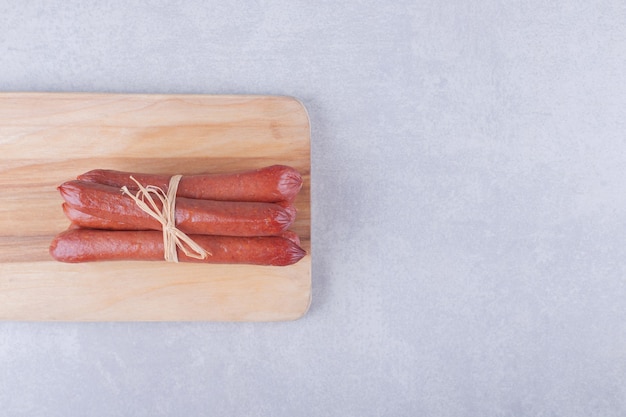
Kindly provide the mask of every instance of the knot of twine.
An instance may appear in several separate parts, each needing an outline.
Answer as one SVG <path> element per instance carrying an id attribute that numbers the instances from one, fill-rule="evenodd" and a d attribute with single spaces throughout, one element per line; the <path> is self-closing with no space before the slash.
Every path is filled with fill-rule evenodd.
<path id="1" fill-rule="evenodd" d="M 122 193 L 127 195 L 133 199 L 139 208 L 158 221 L 162 226 L 164 249 L 164 259 L 169 262 L 178 262 L 177 248 L 181 249 L 187 256 L 196 259 L 205 259 L 210 253 L 205 250 L 195 242 L 187 235 L 175 227 L 175 207 L 177 188 L 182 175 L 174 175 L 170 179 L 167 195 L 160 187 L 152 185 L 143 186 L 132 176 L 129 177 L 138 185 L 138 191 L 134 196 L 125 185 L 121 189 Z M 155 200 L 155 197 L 161 204 L 161 209 Z"/>

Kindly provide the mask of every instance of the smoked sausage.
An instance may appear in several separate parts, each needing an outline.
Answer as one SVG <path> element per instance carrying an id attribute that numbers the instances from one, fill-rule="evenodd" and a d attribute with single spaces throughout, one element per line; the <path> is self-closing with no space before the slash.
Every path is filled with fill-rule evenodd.
<path id="1" fill-rule="evenodd" d="M 135 225 L 107 219 L 100 218 L 83 212 L 64 202 L 62 206 L 63 211 L 67 218 L 70 219 L 74 227 L 113 230 L 151 230 L 149 229 L 142 228 Z"/>
<path id="2" fill-rule="evenodd" d="M 79 228 L 66 230 L 55 237 L 49 249 L 51 256 L 58 261 L 73 263 L 98 261 L 137 260 L 155 261 L 164 259 L 162 233 L 157 231 L 119 231 L 84 229 Z M 178 262 L 194 262 L 285 266 L 296 263 L 306 254 L 304 250 L 289 239 L 277 236 L 263 237 L 235 237 L 223 236 L 189 235 L 194 241 L 211 254 L 202 260 L 188 257 L 178 249 Z"/>
<path id="3" fill-rule="evenodd" d="M 86 228 L 106 229 L 115 230 L 151 230 L 136 224 L 122 222 L 98 217 L 81 211 L 65 202 L 62 205 L 63 211 L 68 219 L 69 219 L 78 226 Z M 288 216 L 295 219 L 296 215 L 296 210 L 294 206 L 285 202 L 276 203 L 286 210 Z"/>
<path id="4" fill-rule="evenodd" d="M 302 187 L 302 176 L 296 169 L 283 165 L 274 165 L 264 168 L 236 173 L 195 175 L 184 175 L 180 181 L 176 196 L 188 198 L 225 201 L 266 202 L 270 203 L 284 201 L 292 202 Z M 131 174 L 142 186 L 153 185 L 167 191 L 170 177 L 162 175 L 134 173 L 111 170 L 96 169 L 78 176 L 77 180 L 99 183 L 119 188 L 126 185 L 131 191 L 136 190 L 136 184 L 130 179 Z"/>
<path id="5" fill-rule="evenodd" d="M 264 236 L 277 235 L 289 228 L 295 219 L 295 209 L 289 205 L 285 207 L 275 203 L 253 202 L 240 202 L 205 200 L 178 197 L 176 201 L 175 215 L 177 228 L 187 234 L 200 234 L 230 236 Z M 132 225 L 134 229 L 142 229 L 161 230 L 161 224 L 141 209 L 129 196 L 122 194 L 119 188 L 86 181 L 73 180 L 60 185 L 59 190 L 67 206 L 73 210 L 64 210 L 71 221 L 80 224 L 80 216 L 73 216 L 79 211 L 107 221 L 100 226 L 92 225 L 87 227 L 109 228 L 110 224 L 121 223 Z"/>
<path id="6" fill-rule="evenodd" d="M 299 235 L 295 232 L 290 230 L 285 230 L 287 231 L 282 232 L 279 236 L 290 240 L 296 244 L 296 245 L 300 245 L 301 243 Z"/>
<path id="7" fill-rule="evenodd" d="M 111 230 L 146 230 L 136 227 L 135 225 L 99 218 L 89 214 L 84 213 L 70 206 L 66 203 L 62 203 L 62 207 L 64 212 L 69 219 L 72 219 L 71 228 L 87 228 Z M 296 245 L 300 245 L 300 239 L 298 234 L 291 230 L 287 230 L 280 233 L 278 236 L 288 239 L 295 243 Z"/>

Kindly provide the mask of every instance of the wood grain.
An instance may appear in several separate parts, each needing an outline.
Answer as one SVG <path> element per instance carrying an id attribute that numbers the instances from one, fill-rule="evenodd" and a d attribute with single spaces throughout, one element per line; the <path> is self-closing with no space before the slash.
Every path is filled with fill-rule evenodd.
<path id="1" fill-rule="evenodd" d="M 311 296 L 310 193 L 310 130 L 308 116 L 302 104 L 293 98 L 276 96 L 144 95 L 102 94 L 2 93 L 0 99 L 0 320 L 122 321 L 268 321 L 297 319 L 307 312 Z M 47 251 L 53 236 L 70 224 L 62 213 L 58 185 L 90 169 L 99 168 L 162 174 L 188 174 L 229 172 L 262 167 L 274 164 L 291 165 L 303 173 L 304 185 L 295 202 L 299 214 L 292 229 L 299 233 L 307 256 L 295 265 L 284 267 L 229 265 L 170 264 L 163 262 L 106 262 L 74 265 L 54 262 Z"/>

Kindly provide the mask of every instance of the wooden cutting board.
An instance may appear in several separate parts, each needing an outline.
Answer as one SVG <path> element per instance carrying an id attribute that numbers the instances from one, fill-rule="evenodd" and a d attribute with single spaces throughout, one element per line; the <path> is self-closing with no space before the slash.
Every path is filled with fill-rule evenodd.
<path id="1" fill-rule="evenodd" d="M 307 311 L 311 297 L 310 196 L 310 128 L 307 114 L 302 104 L 293 98 L 272 96 L 144 95 L 32 93 L 0 93 L 0 319 L 38 321 L 269 321 L 298 319 Z M 151 173 L 174 174 L 218 173 L 257 168 L 273 164 L 291 165 L 303 173 L 304 185 L 296 200 L 297 219 L 292 229 L 299 233 L 307 256 L 294 265 L 285 267 L 241 265 L 211 265 L 157 262 L 110 262 L 66 264 L 53 261 L 48 252 L 50 241 L 70 224 L 61 211 L 61 198 L 56 189 L 59 184 L 91 169 L 102 168 Z"/>

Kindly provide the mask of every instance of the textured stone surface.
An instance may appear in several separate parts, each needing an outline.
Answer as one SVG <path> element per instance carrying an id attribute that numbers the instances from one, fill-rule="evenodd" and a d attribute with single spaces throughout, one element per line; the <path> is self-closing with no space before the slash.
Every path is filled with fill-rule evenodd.
<path id="1" fill-rule="evenodd" d="M 3 414 L 14 416 L 122 415 L 361 416 L 622 416 L 626 414 L 626 189 L 626 82 L 626 6 L 620 1 L 417 1 L 388 2 L 48 1 L 0 1 L 0 89 L 7 91 L 86 91 L 155 93 L 284 94 L 299 97 L 308 108 L 312 123 L 314 298 L 309 314 L 297 322 L 261 324 L 203 323 L 0 323 L 0 403 Z"/>

